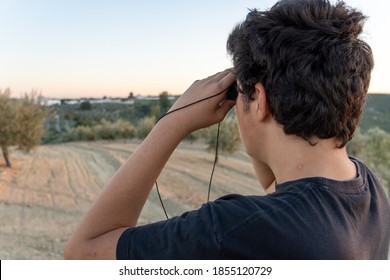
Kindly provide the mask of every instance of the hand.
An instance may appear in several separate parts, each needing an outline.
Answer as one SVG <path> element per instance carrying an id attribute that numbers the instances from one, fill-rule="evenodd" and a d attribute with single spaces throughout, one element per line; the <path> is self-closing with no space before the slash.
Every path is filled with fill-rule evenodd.
<path id="1" fill-rule="evenodd" d="M 226 91 L 231 84 L 235 81 L 235 76 L 231 69 L 226 70 L 215 74 L 205 79 L 194 82 L 176 102 L 169 111 L 173 114 L 169 114 L 169 118 L 175 122 L 175 126 L 180 125 L 186 132 L 188 134 L 196 130 L 213 125 L 222 121 L 230 109 L 235 105 L 235 101 L 226 99 Z M 195 102 L 202 100 L 202 101 L 197 103 Z"/>

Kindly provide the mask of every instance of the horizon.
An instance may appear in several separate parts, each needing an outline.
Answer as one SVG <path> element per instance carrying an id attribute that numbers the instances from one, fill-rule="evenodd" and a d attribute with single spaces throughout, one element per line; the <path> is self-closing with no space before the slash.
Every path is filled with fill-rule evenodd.
<path id="1" fill-rule="evenodd" d="M 134 95 L 155 96 L 166 90 L 170 95 L 181 95 L 196 79 L 201 79 L 232 66 L 231 60 L 226 53 L 226 40 L 233 27 L 244 19 L 249 8 L 268 9 L 277 1 L 267 0 L 261 1 L 249 0 L 237 1 L 231 0 L 205 1 L 166 1 L 149 0 L 140 2 L 117 0 L 54 1 L 46 0 L 1 0 L 0 5 L 0 60 L 4 66 L 0 68 L 0 89 L 10 88 L 13 98 L 35 90 L 42 93 L 44 97 L 61 99 L 82 98 L 100 98 L 111 96 L 126 98 L 132 91 Z M 362 37 L 373 49 L 375 65 L 369 90 L 369 94 L 390 94 L 390 81 L 387 77 L 390 61 L 387 47 L 390 43 L 386 29 L 390 24 L 390 19 L 386 13 L 390 4 L 378 1 L 346 0 L 347 4 L 362 10 L 369 17 L 366 22 Z"/>
<path id="2" fill-rule="evenodd" d="M 43 94 L 38 95 L 47 100 L 101 100 L 105 99 L 109 100 L 124 99 L 129 99 L 129 95 L 125 96 L 91 96 L 85 97 L 87 96 L 65 97 L 57 97 L 47 96 Z M 134 94 L 132 98 L 143 97 L 157 97 L 164 91 L 160 91 L 158 94 L 148 95 L 140 93 L 138 94 Z M 14 99 L 21 99 L 23 98 L 25 94 L 27 94 L 31 93 L 31 91 L 29 92 L 21 93 L 17 96 L 15 96 L 11 91 L 11 98 Z M 389 95 L 390 97 L 390 92 L 368 92 L 367 95 Z M 168 96 L 177 97 L 178 97 L 182 94 L 172 94 L 168 92 Z"/>

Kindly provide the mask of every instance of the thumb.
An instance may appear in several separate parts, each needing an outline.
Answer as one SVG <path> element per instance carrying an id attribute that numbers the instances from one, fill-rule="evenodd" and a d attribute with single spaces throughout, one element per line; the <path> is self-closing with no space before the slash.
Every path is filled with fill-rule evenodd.
<path id="1" fill-rule="evenodd" d="M 221 121 L 222 121 L 230 110 L 235 106 L 236 102 L 237 101 L 231 100 L 229 100 L 225 99 L 219 103 L 219 107 L 217 113 L 220 122 Z"/>

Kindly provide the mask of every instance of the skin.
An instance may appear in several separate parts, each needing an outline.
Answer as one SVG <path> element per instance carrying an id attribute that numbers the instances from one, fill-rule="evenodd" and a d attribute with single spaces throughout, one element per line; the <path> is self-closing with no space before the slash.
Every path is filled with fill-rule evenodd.
<path id="1" fill-rule="evenodd" d="M 188 135 L 194 131 L 221 122 L 232 107 L 236 104 L 236 112 L 241 138 L 248 153 L 252 160 L 254 169 L 259 181 L 269 194 L 275 190 L 275 181 L 281 183 L 307 177 L 320 176 L 338 180 L 347 180 L 356 176 L 356 169 L 353 163 L 349 160 L 345 149 L 336 149 L 337 141 L 333 139 L 319 140 L 317 145 L 313 147 L 307 142 L 300 138 L 284 134 L 282 127 L 276 123 L 269 111 L 265 91 L 261 83 L 257 83 L 255 93 L 255 100 L 245 105 L 240 93 L 237 102 L 230 100 L 226 100 L 224 93 L 207 100 L 168 115 L 159 121 L 145 140 L 114 175 L 78 226 L 69 241 L 65 249 L 65 259 L 115 259 L 117 241 L 125 229 L 129 227 L 135 227 L 140 214 L 154 183 L 171 155 L 181 141 Z M 170 110 L 176 109 L 227 89 L 236 80 L 231 68 L 194 83 L 187 90 L 177 101 Z"/>

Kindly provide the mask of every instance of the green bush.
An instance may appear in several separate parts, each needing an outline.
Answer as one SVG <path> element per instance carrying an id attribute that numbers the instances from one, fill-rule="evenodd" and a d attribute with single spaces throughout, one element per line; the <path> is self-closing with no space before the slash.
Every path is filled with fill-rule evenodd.
<path id="1" fill-rule="evenodd" d="M 132 124 L 121 119 L 119 119 L 119 120 L 112 124 L 113 135 L 114 134 L 116 139 L 122 139 L 133 138 L 135 135 L 135 128 Z"/>
<path id="2" fill-rule="evenodd" d="M 138 123 L 136 131 L 136 134 L 138 138 L 143 139 L 148 135 L 154 126 L 155 122 L 155 118 L 153 117 L 143 117 Z"/>
<path id="3" fill-rule="evenodd" d="M 390 195 L 390 173 L 388 172 L 390 167 L 390 135 L 384 131 L 378 128 L 374 128 L 369 130 L 364 134 L 359 131 L 356 132 L 354 138 L 347 144 L 348 153 L 357 158 L 361 160 L 374 172 L 381 182 L 387 189 Z"/>
<path id="4" fill-rule="evenodd" d="M 124 139 L 133 138 L 135 135 L 135 127 L 131 123 L 124 121 L 120 119 L 113 123 L 103 119 L 100 123 L 91 127 L 87 126 L 79 126 L 70 130 L 70 131 L 64 134 L 60 138 L 60 142 L 79 141 L 84 141 L 107 140 Z"/>
<path id="5" fill-rule="evenodd" d="M 116 122 L 112 123 L 104 119 L 100 122 L 100 124 L 93 126 L 93 130 L 95 131 L 96 137 L 98 139 L 108 140 L 123 139 L 133 138 L 135 135 L 135 128 L 132 124 L 121 119 L 118 119 Z"/>
<path id="6" fill-rule="evenodd" d="M 92 108 L 92 104 L 88 101 L 85 101 L 81 102 L 80 106 L 80 110 L 91 110 Z"/>
<path id="7" fill-rule="evenodd" d="M 235 152 L 239 149 L 241 141 L 237 124 L 236 118 L 234 116 L 225 119 L 221 124 L 218 142 L 219 151 L 224 152 L 231 154 Z M 217 136 L 217 125 L 214 126 L 207 129 L 203 133 L 204 136 L 208 145 L 208 150 L 214 151 L 216 146 Z"/>
<path id="8" fill-rule="evenodd" d="M 96 134 L 98 139 L 109 140 L 114 140 L 115 138 L 114 132 L 113 129 L 113 124 L 110 122 L 104 119 L 102 119 L 100 123 L 100 124 L 94 126 L 93 128 Z"/>
<path id="9" fill-rule="evenodd" d="M 77 141 L 94 141 L 96 140 L 96 136 L 92 128 L 90 127 L 80 126 L 75 128 L 75 132 L 74 132 L 76 136 L 75 136 Z"/>

